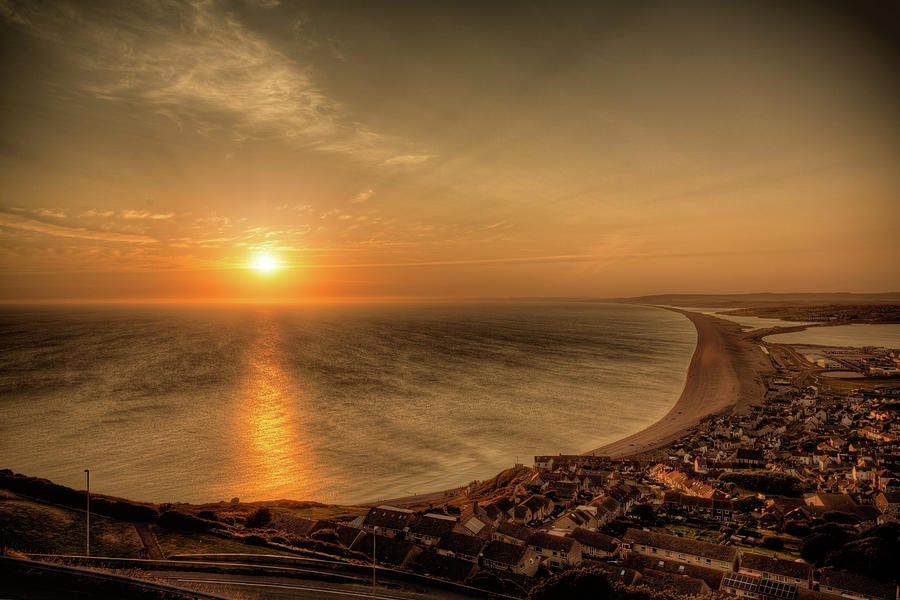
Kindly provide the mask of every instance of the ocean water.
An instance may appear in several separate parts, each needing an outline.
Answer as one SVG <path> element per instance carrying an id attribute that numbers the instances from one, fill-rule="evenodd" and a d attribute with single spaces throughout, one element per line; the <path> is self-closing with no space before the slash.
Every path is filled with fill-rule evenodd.
<path id="1" fill-rule="evenodd" d="M 877 346 L 895 349 L 900 348 L 900 324 L 852 324 L 835 326 L 815 327 L 796 332 L 770 335 L 764 338 L 766 342 L 785 344 L 802 344 L 845 347 Z"/>
<path id="2" fill-rule="evenodd" d="M 83 489 L 83 468 L 91 468 L 92 491 L 150 501 L 212 502 L 237 496 L 244 500 L 287 498 L 349 503 L 375 500 L 444 489 L 489 477 L 519 461 L 529 465 L 536 454 L 584 452 L 644 428 L 665 414 L 680 394 L 696 340 L 695 328 L 683 316 L 661 309 L 624 305 L 573 303 L 568 304 L 239 306 L 133 306 L 0 308 L 0 466 Z"/>

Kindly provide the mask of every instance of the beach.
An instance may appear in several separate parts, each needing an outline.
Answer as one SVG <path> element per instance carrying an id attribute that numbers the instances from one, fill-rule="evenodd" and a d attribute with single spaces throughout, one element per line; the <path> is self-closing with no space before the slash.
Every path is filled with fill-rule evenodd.
<path id="1" fill-rule="evenodd" d="M 674 308 L 664 307 L 687 317 L 697 329 L 697 343 L 687 374 L 683 391 L 678 401 L 662 419 L 638 432 L 585 453 L 618 458 L 637 455 L 660 448 L 679 438 L 706 416 L 734 411 L 741 412 L 751 405 L 762 402 L 766 388 L 763 375 L 771 369 L 769 361 L 756 344 L 745 338 L 738 324 L 711 316 Z"/>
<path id="2" fill-rule="evenodd" d="M 656 450 L 676 440 L 707 416 L 735 411 L 742 412 L 752 405 L 763 402 L 766 386 L 764 375 L 771 370 L 771 364 L 756 342 L 745 336 L 739 324 L 712 316 L 670 307 L 659 307 L 681 314 L 692 322 L 697 331 L 697 342 L 687 373 L 683 390 L 677 402 L 660 420 L 635 433 L 585 453 L 616 458 L 631 457 Z M 400 506 L 423 506 L 429 503 L 463 499 L 466 495 L 458 490 L 445 490 L 436 492 L 370 502 L 362 505 L 371 506 L 385 503 Z"/>

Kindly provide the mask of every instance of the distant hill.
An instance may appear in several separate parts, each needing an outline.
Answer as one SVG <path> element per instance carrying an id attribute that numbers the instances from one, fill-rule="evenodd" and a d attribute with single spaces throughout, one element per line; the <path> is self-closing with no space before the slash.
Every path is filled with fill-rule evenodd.
<path id="1" fill-rule="evenodd" d="M 609 299 L 616 302 L 689 307 L 720 308 L 759 307 L 797 305 L 855 305 L 900 303 L 900 292 L 891 292 L 867 294 L 839 292 L 835 293 L 764 293 L 742 294 L 672 294 L 652 295 L 628 298 Z"/>

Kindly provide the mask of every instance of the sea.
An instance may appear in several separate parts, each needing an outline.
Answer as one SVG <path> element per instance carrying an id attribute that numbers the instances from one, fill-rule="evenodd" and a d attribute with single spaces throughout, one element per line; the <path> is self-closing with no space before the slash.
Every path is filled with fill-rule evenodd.
<path id="1" fill-rule="evenodd" d="M 632 305 L 571 302 L 561 303 L 253 305 L 123 305 L 2 307 L 0 320 L 0 467 L 84 489 L 84 469 L 91 469 L 91 491 L 151 502 L 216 502 L 237 497 L 244 501 L 288 498 L 333 503 L 360 503 L 443 490 L 488 478 L 517 463 L 531 464 L 535 455 L 585 452 L 637 431 L 661 418 L 679 398 L 696 341 L 696 330 L 684 316 L 662 309 Z"/>
<path id="2" fill-rule="evenodd" d="M 800 344 L 843 347 L 858 347 L 873 346 L 894 349 L 900 348 L 900 324 L 851 324 L 847 325 L 817 327 L 813 327 L 796 332 L 770 335 L 763 338 L 765 342 L 784 344 Z"/>

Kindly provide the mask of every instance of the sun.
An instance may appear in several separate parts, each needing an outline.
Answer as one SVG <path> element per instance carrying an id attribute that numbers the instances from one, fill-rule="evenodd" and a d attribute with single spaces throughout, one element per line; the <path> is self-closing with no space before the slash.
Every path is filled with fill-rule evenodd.
<path id="1" fill-rule="evenodd" d="M 277 268 L 278 266 L 275 260 L 271 256 L 263 255 L 258 257 L 252 267 L 259 271 L 271 271 Z"/>

